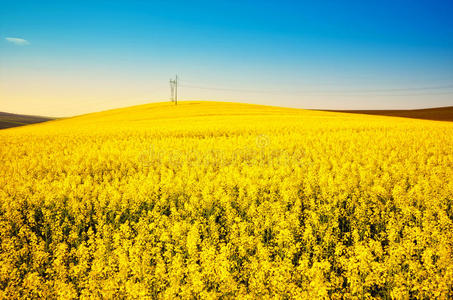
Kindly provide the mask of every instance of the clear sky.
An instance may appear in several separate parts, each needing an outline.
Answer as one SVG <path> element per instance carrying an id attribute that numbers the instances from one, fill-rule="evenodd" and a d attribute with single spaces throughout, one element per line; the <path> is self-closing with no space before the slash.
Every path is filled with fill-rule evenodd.
<path id="1" fill-rule="evenodd" d="M 453 1 L 426 0 L 334 1 L 214 1 L 64 1 L 8 1 L 0 0 L 0 111 L 53 116 L 66 116 L 143 103 L 169 100 L 169 79 L 176 74 L 181 78 L 180 99 L 233 101 L 305 108 L 351 109 L 416 108 L 453 105 Z"/>

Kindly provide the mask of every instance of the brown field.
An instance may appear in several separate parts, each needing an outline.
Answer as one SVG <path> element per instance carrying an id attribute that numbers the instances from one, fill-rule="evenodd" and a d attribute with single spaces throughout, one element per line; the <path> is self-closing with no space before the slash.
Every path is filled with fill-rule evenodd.
<path id="1" fill-rule="evenodd" d="M 48 121 L 53 119 L 53 118 L 38 116 L 28 115 L 24 115 L 2 112 L 0 112 L 0 129 L 4 129 L 14 127 L 37 123 Z"/>
<path id="2" fill-rule="evenodd" d="M 378 115 L 390 116 L 411 118 L 420 119 L 434 120 L 443 121 L 453 121 L 453 106 L 447 106 L 449 107 L 430 108 L 426 109 L 404 110 L 327 110 L 330 111 L 349 113 L 363 114 Z"/>

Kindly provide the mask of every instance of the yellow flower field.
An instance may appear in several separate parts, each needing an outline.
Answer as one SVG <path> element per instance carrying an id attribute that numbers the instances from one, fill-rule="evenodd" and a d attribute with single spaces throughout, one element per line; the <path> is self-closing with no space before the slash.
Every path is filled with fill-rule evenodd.
<path id="1" fill-rule="evenodd" d="M 150 104 L 86 115 L 0 131 L 0 298 L 100 298 L 181 299 L 234 298 L 246 299 L 267 298 L 452 298 L 453 292 L 453 123 L 376 116 L 335 113 L 229 103 L 201 102 L 182 102 L 176 106 L 170 103 Z"/>

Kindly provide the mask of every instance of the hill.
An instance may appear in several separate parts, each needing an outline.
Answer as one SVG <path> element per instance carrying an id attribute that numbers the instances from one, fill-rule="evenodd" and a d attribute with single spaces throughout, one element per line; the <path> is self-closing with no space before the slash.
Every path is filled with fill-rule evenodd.
<path id="1" fill-rule="evenodd" d="M 444 121 L 453 121 L 453 106 L 447 107 L 431 108 L 425 109 L 403 110 L 327 110 L 332 111 L 348 113 L 364 114 L 377 115 L 390 116 L 410 118 L 422 119 Z"/>
<path id="2" fill-rule="evenodd" d="M 167 299 L 274 298 L 302 299 L 321 298 L 373 299 L 452 298 L 453 272 L 453 123 L 370 115 L 305 110 L 232 103 L 192 102 L 157 103 L 112 110 L 0 131 L 0 299 L 45 298 Z"/>
<path id="3" fill-rule="evenodd" d="M 223 127 L 234 128 L 246 121 L 250 121 L 247 127 L 253 126 L 253 122 L 257 120 L 275 122 L 283 117 L 304 119 L 321 118 L 343 118 L 352 119 L 347 115 L 291 108 L 224 102 L 196 101 L 183 101 L 175 105 L 169 102 L 153 103 L 97 112 L 57 120 L 41 124 L 33 129 L 24 127 L 19 129 L 23 131 L 30 130 L 37 133 L 41 130 L 50 130 L 63 131 L 71 129 L 76 131 L 92 130 L 94 126 L 97 130 L 112 131 L 123 129 L 140 131 L 145 130 L 180 130 L 190 134 L 195 126 L 198 130 L 202 129 L 214 131 L 216 127 Z M 231 123 L 232 120 L 240 120 L 238 124 Z"/>
<path id="4" fill-rule="evenodd" d="M 0 129 L 5 129 L 7 128 L 21 126 L 31 124 L 39 123 L 47 121 L 54 119 L 52 118 L 39 116 L 27 115 L 15 114 L 3 112 L 0 112 Z"/>

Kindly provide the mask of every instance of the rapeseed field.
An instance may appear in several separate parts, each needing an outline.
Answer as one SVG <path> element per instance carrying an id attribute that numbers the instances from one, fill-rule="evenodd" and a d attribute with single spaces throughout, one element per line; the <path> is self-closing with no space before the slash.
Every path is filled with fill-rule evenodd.
<path id="1" fill-rule="evenodd" d="M 0 131 L 0 298 L 123 299 L 219 299 L 396 298 L 452 298 L 453 292 L 453 123 L 388 117 L 302 110 L 232 103 L 200 102 L 182 102 L 176 106 L 170 103 L 158 103 L 113 110 Z"/>

